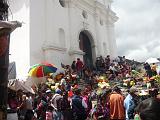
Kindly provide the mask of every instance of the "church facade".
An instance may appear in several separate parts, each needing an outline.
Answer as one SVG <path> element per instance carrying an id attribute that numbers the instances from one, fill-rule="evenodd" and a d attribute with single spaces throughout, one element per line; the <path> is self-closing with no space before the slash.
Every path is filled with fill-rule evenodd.
<path id="1" fill-rule="evenodd" d="M 13 53 L 13 60 L 15 60 L 18 68 L 17 71 L 23 67 L 27 70 L 29 66 L 45 61 L 55 64 L 58 67 L 60 67 L 61 63 L 67 64 L 71 64 L 73 60 L 76 60 L 76 58 L 81 58 L 86 64 L 91 65 L 95 64 L 96 57 L 101 55 L 105 57 L 110 54 L 112 58 L 116 57 L 116 43 L 115 36 L 114 25 L 118 18 L 115 13 L 111 10 L 111 6 L 112 0 L 17 0 L 15 1 L 9 0 L 10 9 L 11 11 L 9 19 L 14 20 L 22 21 L 22 26 L 20 29 L 15 31 L 11 38 L 11 56 Z M 20 60 L 20 62 L 17 61 Z"/>

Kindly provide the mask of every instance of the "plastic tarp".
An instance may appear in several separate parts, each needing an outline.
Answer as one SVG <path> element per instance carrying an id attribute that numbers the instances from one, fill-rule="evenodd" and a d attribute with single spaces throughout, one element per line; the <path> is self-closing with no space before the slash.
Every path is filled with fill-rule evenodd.
<path id="1" fill-rule="evenodd" d="M 9 62 L 8 75 L 8 79 L 16 79 L 16 66 L 15 62 L 11 62 L 10 64 Z"/>
<path id="2" fill-rule="evenodd" d="M 46 77 L 39 77 L 41 78 L 33 77 L 27 77 L 25 80 L 25 84 L 28 86 L 33 86 L 33 85 L 37 87 L 38 85 L 42 83 L 46 83 Z"/>
<path id="3" fill-rule="evenodd" d="M 17 27 L 21 27 L 22 25 L 23 24 L 18 21 L 1 21 L 0 19 L 0 30 L 4 29 L 5 28 L 9 28 L 10 30 L 11 31 L 7 31 L 10 33 L 14 31 Z"/>
<path id="4" fill-rule="evenodd" d="M 26 85 L 24 85 L 26 84 L 22 82 L 24 81 L 20 81 L 17 79 L 12 79 L 8 81 L 8 88 L 9 88 L 15 91 L 22 90 L 25 92 L 29 92 L 33 94 L 35 94 L 35 93 L 32 88 Z"/>

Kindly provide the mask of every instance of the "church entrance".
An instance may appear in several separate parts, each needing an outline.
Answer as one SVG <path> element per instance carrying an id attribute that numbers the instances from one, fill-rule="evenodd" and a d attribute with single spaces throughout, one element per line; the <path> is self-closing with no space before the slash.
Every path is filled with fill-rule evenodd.
<path id="1" fill-rule="evenodd" d="M 82 31 L 81 33 L 80 31 L 79 40 L 79 44 L 80 50 L 82 50 L 85 54 L 83 56 L 83 60 L 85 65 L 90 68 L 93 68 L 93 50 L 94 52 L 93 44 L 93 40 L 89 32 L 87 31 Z"/>

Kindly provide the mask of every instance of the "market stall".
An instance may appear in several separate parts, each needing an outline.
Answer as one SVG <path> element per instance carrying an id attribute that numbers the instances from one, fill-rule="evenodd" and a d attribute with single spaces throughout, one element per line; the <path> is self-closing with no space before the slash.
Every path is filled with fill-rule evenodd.
<path id="1" fill-rule="evenodd" d="M 24 82 L 17 79 L 12 79 L 8 81 L 8 88 L 10 88 L 12 90 L 16 91 L 21 90 L 25 92 L 29 92 L 33 94 L 35 94 L 35 93 L 31 87 L 27 86 Z"/>

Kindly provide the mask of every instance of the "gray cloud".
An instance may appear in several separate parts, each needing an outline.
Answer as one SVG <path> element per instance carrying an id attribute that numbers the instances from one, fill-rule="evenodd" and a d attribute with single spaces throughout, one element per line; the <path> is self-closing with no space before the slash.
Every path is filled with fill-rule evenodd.
<path id="1" fill-rule="evenodd" d="M 120 55 L 124 55 L 128 58 L 137 60 L 141 61 L 145 61 L 147 58 L 152 57 L 160 57 L 160 30 L 160 16 L 159 11 L 160 13 L 160 0 L 114 0 L 113 7 L 113 9 L 116 13 L 119 18 L 118 22 L 116 24 L 116 35 L 118 50 L 118 54 Z"/>

